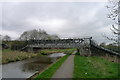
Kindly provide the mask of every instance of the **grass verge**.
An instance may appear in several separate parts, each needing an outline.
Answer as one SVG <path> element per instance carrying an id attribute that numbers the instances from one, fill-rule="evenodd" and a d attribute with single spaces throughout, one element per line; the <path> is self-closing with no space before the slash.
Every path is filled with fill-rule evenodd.
<path id="1" fill-rule="evenodd" d="M 108 60 L 98 57 L 90 57 L 78 56 L 76 55 L 74 59 L 74 76 L 73 74 L 74 78 L 120 78 L 118 75 L 118 71 L 120 64 L 108 61 Z"/>
<path id="2" fill-rule="evenodd" d="M 40 74 L 38 74 L 38 76 L 33 80 L 39 80 L 45 78 L 51 78 L 56 71 L 62 64 L 68 57 L 70 55 L 67 55 L 63 57 L 51 66 L 46 70 Z"/>

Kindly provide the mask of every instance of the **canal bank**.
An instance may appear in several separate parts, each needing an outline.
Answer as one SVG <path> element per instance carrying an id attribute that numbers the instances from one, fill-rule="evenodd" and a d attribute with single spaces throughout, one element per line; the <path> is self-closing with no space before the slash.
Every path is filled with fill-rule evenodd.
<path id="1" fill-rule="evenodd" d="M 41 52 L 40 54 L 39 56 L 32 58 L 31 58 L 24 60 L 13 62 L 6 64 L 0 65 L 1 66 L 3 66 L 2 73 L 2 75 L 3 73 L 2 78 L 28 78 L 34 74 L 43 70 L 47 68 L 50 64 L 54 63 L 54 61 L 55 61 L 61 58 L 61 57 L 67 55 L 65 54 L 69 54 L 75 50 L 76 49 L 47 49 L 43 50 L 42 52 L 44 51 L 44 53 L 49 52 L 50 50 L 50 54 L 48 55 L 41 55 Z M 51 54 L 51 52 L 54 52 L 52 51 L 57 52 L 61 52 L 59 53 L 55 53 Z"/>
<path id="2" fill-rule="evenodd" d="M 33 76 L 34 80 L 36 80 L 48 78 L 52 78 L 53 75 L 57 73 L 54 73 L 60 68 L 62 64 L 66 64 L 66 60 L 66 58 L 67 60 L 68 61 L 70 59 L 67 59 L 69 57 L 69 55 L 67 55 L 63 57 L 50 66 L 45 70 L 42 72 L 38 74 L 34 77 Z M 72 59 L 74 59 L 74 54 L 72 55 L 73 57 L 71 60 L 71 61 L 75 61 L 73 60 Z M 70 53 L 71 55 L 73 52 L 73 51 Z M 77 51 L 74 52 L 75 53 Z M 73 67 L 73 65 L 71 66 Z M 71 72 L 73 72 L 72 70 Z M 65 62 L 64 63 L 64 61 L 65 61 Z M 67 68 L 67 67 L 66 66 L 66 68 Z M 72 69 L 73 69 L 74 68 L 72 68 Z M 61 71 L 62 71 L 62 70 L 61 69 Z"/>
<path id="3" fill-rule="evenodd" d="M 70 55 L 66 55 L 58 59 L 51 64 L 47 66 L 41 71 L 36 72 L 36 73 L 27 79 L 28 80 L 30 80 L 35 79 L 39 77 L 39 74 L 41 77 L 41 73 L 43 75 L 47 73 L 48 73 L 50 69 L 48 68 L 54 68 L 55 70 L 54 65 L 56 65 L 57 64 L 63 60 L 64 60 Z M 47 77 L 49 77 L 48 75 Z M 62 63 L 60 63 L 60 64 L 61 64 Z M 48 69 L 48 72 L 47 71 Z"/>
<path id="4" fill-rule="evenodd" d="M 54 53 L 56 54 L 51 54 L 47 56 L 42 56 L 35 58 L 24 60 L 20 61 L 7 64 L 2 65 L 2 72 L 3 70 L 2 75 L 3 73 L 2 78 L 28 78 L 34 74 L 39 71 L 41 71 L 45 68 L 51 64 L 59 58 L 65 55 L 66 54 L 60 53 Z"/>

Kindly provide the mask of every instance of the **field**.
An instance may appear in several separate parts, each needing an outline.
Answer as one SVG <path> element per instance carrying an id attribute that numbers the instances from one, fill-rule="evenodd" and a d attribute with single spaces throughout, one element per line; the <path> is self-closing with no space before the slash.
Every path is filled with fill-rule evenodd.
<path id="1" fill-rule="evenodd" d="M 118 78 L 118 76 L 119 70 L 118 70 L 120 65 L 119 63 L 111 62 L 107 60 L 100 57 L 90 57 L 78 56 L 76 55 L 74 59 L 74 78 Z M 119 77 L 120 79 L 120 76 Z"/>

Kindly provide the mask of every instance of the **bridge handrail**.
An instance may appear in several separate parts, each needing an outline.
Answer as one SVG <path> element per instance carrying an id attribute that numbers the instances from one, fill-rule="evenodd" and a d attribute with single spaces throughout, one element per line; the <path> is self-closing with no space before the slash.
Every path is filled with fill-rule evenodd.
<path id="1" fill-rule="evenodd" d="M 96 48 L 97 48 L 101 50 L 103 50 L 110 53 L 111 54 L 115 55 L 120 56 L 120 54 L 116 52 L 109 49 L 104 48 L 99 46 L 93 41 L 91 41 L 90 45 L 95 47 Z"/>

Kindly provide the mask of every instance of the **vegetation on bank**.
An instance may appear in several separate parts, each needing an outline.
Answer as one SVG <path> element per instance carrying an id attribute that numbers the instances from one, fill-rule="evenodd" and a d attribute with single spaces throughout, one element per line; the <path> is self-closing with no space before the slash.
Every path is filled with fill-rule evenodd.
<path id="1" fill-rule="evenodd" d="M 118 46 L 110 45 L 106 46 L 103 47 L 113 51 L 118 52 L 119 52 Z"/>
<path id="2" fill-rule="evenodd" d="M 19 51 L 15 50 L 7 49 L 3 49 L 2 52 L 2 64 L 13 62 L 14 62 L 26 59 L 39 56 L 43 56 L 39 53 L 61 53 L 59 52 L 68 53 L 69 54 L 75 50 L 76 49 L 43 49 L 41 50 L 37 53 L 32 53 Z"/>
<path id="3" fill-rule="evenodd" d="M 74 51 L 76 50 L 74 49 L 42 49 L 39 51 L 41 54 L 48 53 L 46 54 L 57 53 L 63 53 L 70 54 Z"/>
<path id="4" fill-rule="evenodd" d="M 19 61 L 24 59 L 31 58 L 37 56 L 37 54 L 25 52 L 18 51 L 14 51 L 9 49 L 3 49 L 2 52 L 2 64 L 8 63 L 11 62 Z"/>
<path id="5" fill-rule="evenodd" d="M 2 43 L 7 44 L 11 49 L 13 45 L 17 45 L 22 46 L 27 44 L 27 41 L 19 41 L 16 40 L 12 41 L 2 41 Z"/>
<path id="6" fill-rule="evenodd" d="M 118 52 L 119 52 L 119 51 L 118 47 L 116 43 L 112 43 L 107 45 L 106 43 L 101 43 L 100 46 L 113 51 Z"/>
<path id="7" fill-rule="evenodd" d="M 108 61 L 108 60 L 98 57 L 88 57 L 80 56 L 76 55 L 74 59 L 74 76 L 73 74 L 74 78 L 117 78 L 119 77 L 120 79 L 120 76 L 118 76 L 118 71 L 119 71 L 118 69 L 120 65 L 120 64 Z"/>
<path id="8" fill-rule="evenodd" d="M 59 59 L 61 60 L 59 60 L 51 66 L 46 70 L 43 72 L 37 75 L 35 79 L 33 80 L 38 80 L 46 78 L 51 78 L 56 71 L 62 64 L 68 57 L 70 55 L 67 55 L 61 58 Z"/>

